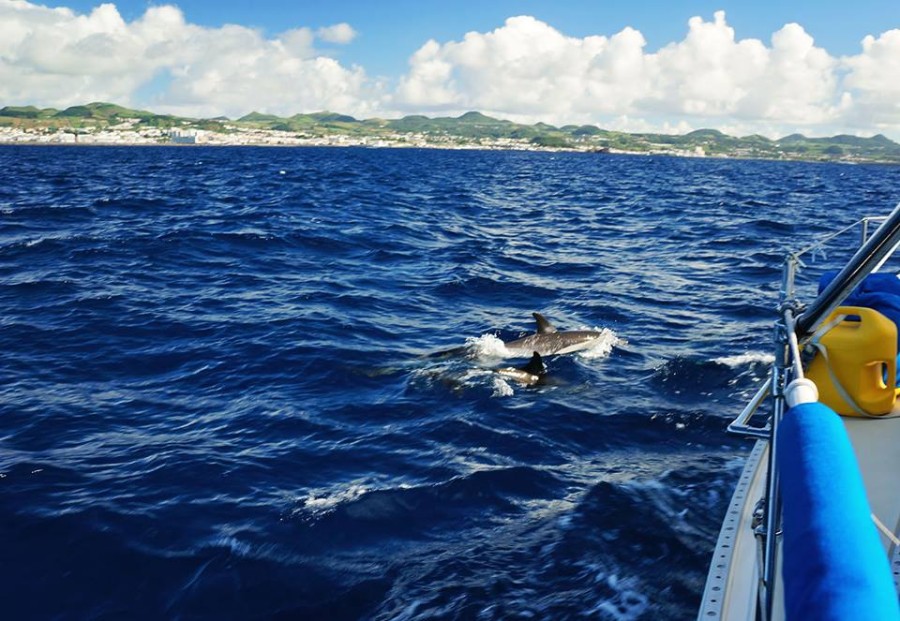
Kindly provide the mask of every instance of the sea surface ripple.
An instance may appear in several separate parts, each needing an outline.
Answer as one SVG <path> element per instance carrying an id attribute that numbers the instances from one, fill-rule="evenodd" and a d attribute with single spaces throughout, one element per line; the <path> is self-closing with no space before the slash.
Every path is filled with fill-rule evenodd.
<path id="1" fill-rule="evenodd" d="M 348 149 L 2 147 L 0 197 L 0 596 L 7 619 L 689 619 L 695 615 L 718 525 L 750 445 L 723 430 L 765 375 L 783 253 L 870 213 L 883 214 L 899 201 L 900 167 L 518 152 Z M 540 311 L 562 328 L 604 330 L 602 342 L 584 353 L 547 359 L 551 383 L 527 389 L 492 372 L 503 363 L 501 343 L 533 331 L 532 311 Z M 820 256 L 803 271 L 804 288 L 834 261 Z"/>

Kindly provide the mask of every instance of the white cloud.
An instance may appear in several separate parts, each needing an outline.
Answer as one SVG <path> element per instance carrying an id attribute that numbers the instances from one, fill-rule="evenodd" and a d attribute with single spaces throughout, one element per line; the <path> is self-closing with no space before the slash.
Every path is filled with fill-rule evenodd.
<path id="1" fill-rule="evenodd" d="M 862 53 L 843 61 L 850 71 L 843 82 L 853 94 L 853 99 L 851 119 L 858 128 L 874 127 L 887 132 L 892 132 L 896 136 L 900 127 L 900 28 L 884 32 L 880 37 L 867 36 L 862 42 Z"/>
<path id="2" fill-rule="evenodd" d="M 197 116 L 240 115 L 254 109 L 285 114 L 324 109 L 363 115 L 373 112 L 374 90 L 361 67 L 347 67 L 315 50 L 315 40 L 344 44 L 352 40 L 356 32 L 346 23 L 314 31 L 307 28 L 293 29 L 269 39 L 261 31 L 234 25 L 210 29 L 187 23 L 181 11 L 173 6 L 151 6 L 140 19 L 126 23 L 113 4 L 102 4 L 85 16 L 66 9 L 51 9 L 21 0 L 0 0 L 0 101 L 7 103 L 30 103 L 57 107 L 102 100 Z M 165 86 L 146 100 L 138 100 L 138 93 L 155 84 Z"/>
<path id="3" fill-rule="evenodd" d="M 773 34 L 769 45 L 757 39 L 738 39 L 721 10 L 709 22 L 699 17 L 689 19 L 687 36 L 654 52 L 645 51 L 646 43 L 640 32 L 629 27 L 612 36 L 569 37 L 531 16 L 510 17 L 503 26 L 489 33 L 469 32 L 461 42 L 428 42 L 412 56 L 408 73 L 399 82 L 393 104 L 403 110 L 457 112 L 473 109 L 520 120 L 543 120 L 560 123 L 588 122 L 610 127 L 666 130 L 673 127 L 729 127 L 777 135 L 799 130 L 814 134 L 848 130 L 871 131 L 876 128 L 899 135 L 900 125 L 900 31 L 891 31 L 878 38 L 868 37 L 859 56 L 839 60 L 818 46 L 799 24 L 789 23 Z"/>
<path id="4" fill-rule="evenodd" d="M 696 17 L 689 20 L 689 31 L 684 41 L 669 45 L 647 59 L 658 67 L 653 98 L 641 102 L 644 107 L 719 125 L 725 119 L 747 122 L 786 124 L 812 127 L 833 122 L 837 119 L 839 98 L 836 71 L 838 64 L 825 50 L 815 47 L 813 39 L 797 24 L 787 24 L 773 35 L 771 48 L 756 39 L 735 40 L 734 30 L 726 24 L 724 12 L 717 12 L 712 23 Z"/>
<path id="5" fill-rule="evenodd" d="M 357 35 L 356 31 L 347 23 L 340 23 L 329 27 L 320 28 L 317 32 L 318 36 L 323 40 L 330 43 L 345 44 L 350 43 Z"/>
<path id="6" fill-rule="evenodd" d="M 436 41 L 430 40 L 415 53 L 410 62 L 411 66 L 410 75 L 401 79 L 398 90 L 398 101 L 414 109 L 421 107 L 427 109 L 455 108 L 464 104 L 462 97 L 457 91 L 453 77 L 454 65 L 452 60 L 442 58 L 442 48 Z"/>
<path id="7" fill-rule="evenodd" d="M 592 111 L 625 112 L 634 99 L 641 81 L 643 36 L 629 28 L 610 39 L 600 36 L 578 39 L 565 36 L 550 26 L 532 17 L 522 16 L 508 19 L 503 27 L 485 34 L 470 31 L 461 42 L 452 42 L 442 45 L 430 40 L 410 60 L 410 72 L 400 80 L 395 101 L 401 107 L 428 107 L 433 101 L 436 108 L 478 109 L 510 115 L 531 116 L 576 117 Z M 616 50 L 616 54 L 606 52 L 610 49 Z"/>
<path id="8" fill-rule="evenodd" d="M 491 32 L 470 32 L 459 41 L 428 41 L 410 56 L 408 71 L 397 79 L 393 90 L 370 78 L 362 67 L 348 66 L 319 48 L 353 42 L 358 34 L 347 22 L 317 29 L 298 27 L 273 36 L 235 24 L 212 29 L 189 23 L 177 6 L 152 6 L 138 19 L 127 23 L 113 4 L 102 4 L 86 15 L 63 8 L 52 9 L 23 0 L 0 0 L 0 104 L 31 104 L 56 107 L 101 100 L 194 116 L 238 116 L 252 110 L 282 114 L 327 109 L 359 116 L 391 116 L 404 113 L 454 114 L 472 110 L 525 122 L 590 123 L 614 129 L 669 131 L 706 127 L 774 136 L 800 131 L 811 135 L 882 132 L 900 140 L 900 29 L 865 38 L 857 55 L 837 58 L 827 52 L 798 24 L 786 24 L 767 41 L 738 37 L 720 10 L 709 20 L 691 17 L 684 39 L 650 51 L 640 30 L 628 27 L 615 34 L 572 37 L 529 15 L 513 17 Z"/>

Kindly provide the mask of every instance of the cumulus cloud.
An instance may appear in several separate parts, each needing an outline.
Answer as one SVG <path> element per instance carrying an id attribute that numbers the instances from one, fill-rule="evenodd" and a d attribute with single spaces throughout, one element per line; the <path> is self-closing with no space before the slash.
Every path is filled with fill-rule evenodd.
<path id="1" fill-rule="evenodd" d="M 356 31 L 347 23 L 340 23 L 332 26 L 321 28 L 317 31 L 318 36 L 323 40 L 331 43 L 344 44 L 350 43 L 357 35 Z"/>
<path id="2" fill-rule="evenodd" d="M 900 28 L 883 33 L 880 37 L 866 36 L 862 42 L 862 54 L 845 59 L 845 65 L 850 69 L 844 82 L 852 94 L 852 118 L 856 125 L 861 127 L 874 126 L 885 131 L 893 131 L 895 135 L 900 127 Z"/>
<path id="3" fill-rule="evenodd" d="M 254 29 L 233 25 L 209 29 L 188 23 L 179 9 L 173 6 L 152 6 L 137 21 L 125 22 L 113 4 L 102 4 L 85 16 L 64 8 L 52 9 L 21 0 L 0 1 L 0 102 L 63 106 L 101 99 L 131 105 L 152 105 L 154 109 L 198 116 L 241 115 L 253 109 L 288 114 L 304 110 L 329 109 L 364 115 L 373 109 L 373 88 L 361 67 L 347 67 L 315 50 L 316 39 L 331 43 L 348 43 L 356 33 L 347 23 L 313 31 L 307 28 L 293 29 L 271 38 Z M 138 101 L 140 93 L 153 90 L 147 101 Z"/>
<path id="4" fill-rule="evenodd" d="M 359 116 L 391 116 L 406 113 L 455 114 L 473 110 L 524 122 L 592 123 L 615 130 L 680 132 L 701 127 L 775 136 L 800 131 L 810 134 L 883 132 L 900 140 L 900 29 L 865 37 L 858 54 L 837 58 L 821 47 L 800 24 L 786 24 L 767 40 L 739 38 L 723 13 L 689 19 L 684 38 L 651 51 L 639 29 L 628 27 L 615 34 L 572 37 L 533 17 L 517 15 L 490 32 L 470 32 L 458 41 L 428 41 L 410 55 L 408 70 L 389 87 L 368 77 L 363 67 L 343 65 L 333 54 L 334 46 L 354 42 L 358 32 L 346 22 L 316 29 L 297 27 L 273 36 L 235 24 L 212 29 L 190 23 L 176 6 L 151 6 L 140 18 L 127 23 L 113 4 L 103 4 L 84 15 L 65 8 L 52 9 L 23 0 L 0 0 L 0 104 L 68 105 L 102 100 L 193 116 L 238 116 L 252 110 L 282 114 L 327 109 Z"/>
<path id="5" fill-rule="evenodd" d="M 408 73 L 402 77 L 393 98 L 397 108 L 451 112 L 475 109 L 511 118 L 555 121 L 559 123 L 588 122 L 610 127 L 636 130 L 726 126 L 776 134 L 799 129 L 814 132 L 877 128 L 900 131 L 900 80 L 900 31 L 891 31 L 878 38 L 866 37 L 861 55 L 837 59 L 815 44 L 813 37 L 799 24 L 789 23 L 773 34 L 768 45 L 759 39 L 738 39 L 721 10 L 709 22 L 700 17 L 690 18 L 685 38 L 651 53 L 641 33 L 631 27 L 611 36 L 569 37 L 531 16 L 510 17 L 502 27 L 488 33 L 470 32 L 460 42 L 427 42 L 411 58 Z"/>

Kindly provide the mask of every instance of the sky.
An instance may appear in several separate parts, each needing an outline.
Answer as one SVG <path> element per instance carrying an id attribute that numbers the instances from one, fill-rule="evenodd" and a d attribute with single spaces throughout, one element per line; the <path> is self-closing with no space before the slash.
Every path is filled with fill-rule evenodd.
<path id="1" fill-rule="evenodd" d="M 711 127 L 735 135 L 762 134 L 773 138 L 797 132 L 812 136 L 881 133 L 900 141 L 900 0 L 759 0 L 755 2 L 663 0 L 414 0 L 273 0 L 167 1 L 127 0 L 104 4 L 89 0 L 35 3 L 25 0 L 0 0 L 0 104 L 58 107 L 100 101 L 194 117 L 241 116 L 253 110 L 283 115 L 328 110 L 364 118 L 408 115 L 456 116 L 470 110 L 520 122 L 587 123 L 610 129 L 677 133 Z"/>

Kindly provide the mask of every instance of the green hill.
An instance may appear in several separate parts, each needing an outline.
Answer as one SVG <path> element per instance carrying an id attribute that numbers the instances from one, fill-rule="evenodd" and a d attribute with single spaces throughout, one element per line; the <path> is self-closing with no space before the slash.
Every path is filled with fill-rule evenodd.
<path id="1" fill-rule="evenodd" d="M 130 118 L 131 119 L 142 119 L 151 118 L 158 115 L 150 112 L 130 109 L 113 104 L 101 102 L 94 102 L 86 105 L 72 106 L 53 115 L 58 118 L 69 117 L 73 118 L 94 119 L 102 119 L 106 120 Z"/>
<path id="2" fill-rule="evenodd" d="M 285 121 L 282 118 L 271 114 L 265 114 L 254 111 L 236 120 L 239 122 L 246 123 L 276 123 Z"/>
<path id="3" fill-rule="evenodd" d="M 40 112 L 40 110 L 34 106 L 26 106 L 22 107 L 18 106 L 7 106 L 0 109 L 0 115 L 4 116 L 26 118 L 37 118 Z"/>
<path id="4" fill-rule="evenodd" d="M 307 115 L 310 118 L 321 123 L 357 123 L 358 121 L 354 117 L 330 112 L 320 112 Z"/>
<path id="5" fill-rule="evenodd" d="M 492 117 L 477 111 L 469 111 L 457 117 L 429 117 L 422 115 L 410 115 L 395 119 L 358 119 L 352 116 L 328 111 L 295 114 L 287 117 L 253 111 L 232 122 L 223 116 L 210 119 L 191 119 L 136 110 L 105 102 L 94 102 L 60 110 L 30 106 L 7 106 L 0 109 L 0 126 L 31 130 L 41 128 L 45 131 L 89 131 L 117 126 L 126 120 L 138 120 L 129 126 L 138 132 L 143 128 L 171 128 L 194 129 L 220 133 L 279 130 L 303 138 L 343 136 L 407 144 L 431 144 L 441 146 L 466 145 L 521 148 L 528 145 L 545 148 L 575 148 L 590 152 L 618 151 L 640 153 L 683 154 L 780 159 L 871 161 L 900 163 L 900 145 L 881 134 L 869 137 L 846 135 L 812 138 L 795 133 L 774 141 L 759 135 L 734 137 L 715 129 L 700 129 L 681 135 L 642 133 L 635 134 L 606 130 L 594 125 L 567 125 L 559 127 L 544 123 L 524 124 Z"/>
<path id="6" fill-rule="evenodd" d="M 387 127 L 402 133 L 416 133 L 436 136 L 454 136 L 471 140 L 490 139 L 513 139 L 528 140 L 540 134 L 541 130 L 532 127 L 490 117 L 479 112 L 470 111 L 458 117 L 443 117 L 431 118 L 420 115 L 407 116 L 397 120 L 387 121 Z"/>

